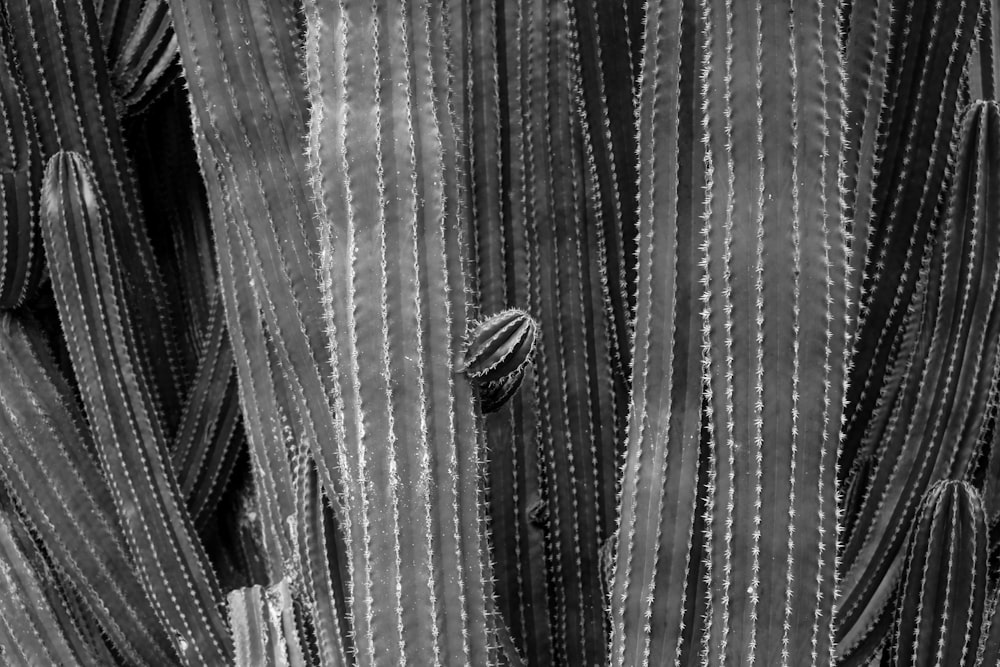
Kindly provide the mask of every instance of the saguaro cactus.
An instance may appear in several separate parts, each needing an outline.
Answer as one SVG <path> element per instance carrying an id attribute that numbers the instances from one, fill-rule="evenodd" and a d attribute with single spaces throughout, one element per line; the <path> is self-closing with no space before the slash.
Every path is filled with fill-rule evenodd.
<path id="1" fill-rule="evenodd" d="M 469 238 L 463 224 L 470 202 L 462 180 L 467 161 L 457 134 L 460 119 L 451 76 L 456 45 L 445 13 L 434 3 L 344 3 L 322 0 L 305 4 L 308 24 L 307 59 L 311 106 L 309 145 L 311 174 L 318 210 L 326 329 L 333 355 L 345 508 L 353 523 L 348 530 L 353 620 L 359 660 L 366 664 L 486 664 L 496 660 L 488 601 L 492 596 L 481 479 L 483 440 L 470 380 L 459 372 L 468 326 L 475 313 L 469 287 Z"/>
<path id="2" fill-rule="evenodd" d="M 619 665 L 698 660 L 714 664 L 829 664 L 835 591 L 836 457 L 847 347 L 848 244 L 839 190 L 843 107 L 838 6 L 822 2 L 756 3 L 662 3 L 648 15 L 639 104 L 640 260 L 633 391 L 612 602 L 612 661 Z M 707 404 L 708 498 L 704 524 L 694 530 L 702 401 Z M 687 138 L 692 127 L 701 125 L 700 143 Z M 703 596 L 705 614 L 688 612 Z M 699 589 L 699 560 L 708 588 Z"/>
<path id="3" fill-rule="evenodd" d="M 929 490 L 920 506 L 917 519 L 908 537 L 905 558 L 896 605 L 892 646 L 894 664 L 902 666 L 917 665 L 951 665 L 962 667 L 976 664 L 979 652 L 983 616 L 986 604 L 987 530 L 981 497 L 972 486 L 963 482 L 949 481 L 939 483 Z"/>

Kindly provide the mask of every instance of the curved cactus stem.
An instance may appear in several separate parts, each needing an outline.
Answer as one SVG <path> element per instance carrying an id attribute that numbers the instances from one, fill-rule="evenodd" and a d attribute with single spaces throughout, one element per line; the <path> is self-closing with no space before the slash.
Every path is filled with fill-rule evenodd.
<path id="1" fill-rule="evenodd" d="M 0 512 L 0 589 L 4 590 L 0 598 L 0 659 L 8 665 L 80 665 L 86 667 L 97 667 L 103 660 L 112 659 L 105 647 L 96 647 L 88 643 L 72 619 L 59 596 L 58 585 L 45 570 L 44 561 L 25 530 L 17 530 L 6 517 Z"/>
<path id="2" fill-rule="evenodd" d="M 838 622 L 839 653 L 845 657 L 867 633 L 889 598 L 893 578 L 899 574 L 902 545 L 923 494 L 938 480 L 963 478 L 970 473 L 991 404 L 998 358 L 997 340 L 1000 330 L 1000 230 L 994 218 L 1000 204 L 1000 110 L 992 103 L 977 103 L 967 108 L 953 155 L 954 169 L 947 211 L 931 255 L 918 272 L 917 290 L 927 292 L 912 304 L 902 329 L 905 339 L 897 347 L 903 355 L 894 362 L 896 378 L 886 379 L 887 394 L 877 405 L 864 448 L 872 453 L 872 465 L 855 473 L 852 483 L 864 488 L 848 508 L 851 513 L 841 555 L 843 583 Z"/>
<path id="3" fill-rule="evenodd" d="M 981 1 L 973 0 L 922 2 L 913 1 L 853 0 L 848 42 L 853 48 L 847 76 L 851 112 L 848 133 L 847 190 L 855 241 L 852 262 L 855 278 L 850 300 L 859 315 L 854 339 L 865 343 L 855 345 L 845 414 L 844 439 L 840 459 L 840 480 L 846 479 L 853 472 L 861 439 L 881 394 L 882 381 L 894 357 L 895 347 L 918 281 L 923 251 L 927 248 L 933 222 L 941 216 L 942 195 L 950 148 L 960 119 L 959 84 L 971 51 Z M 866 48 L 876 50 L 868 64 Z"/>
<path id="4" fill-rule="evenodd" d="M 186 399 L 171 452 L 172 466 L 177 476 L 182 496 L 186 499 L 188 510 L 196 524 L 201 526 L 212 512 L 227 481 L 239 452 L 239 404 L 233 352 L 226 325 L 223 298 L 218 294 L 210 317 L 208 329 L 204 338 L 201 358 Z"/>
<path id="5" fill-rule="evenodd" d="M 6 317 L 0 320 L 0 481 L 18 502 L 32 529 L 43 541 L 53 562 L 79 593 L 89 616 L 98 622 L 117 652 L 138 664 L 154 665 L 174 662 L 173 650 L 137 577 L 133 573 L 124 537 L 115 514 L 111 491 L 92 454 L 94 448 L 68 385 L 60 376 L 39 331 Z"/>
<path id="6" fill-rule="evenodd" d="M 226 661 L 229 657 L 228 633 L 219 606 L 222 597 L 184 507 L 167 455 L 165 437 L 153 406 L 148 379 L 143 375 L 132 327 L 132 314 L 125 299 L 120 250 L 113 237 L 111 216 L 88 164 L 75 152 L 59 152 L 48 161 L 43 189 L 43 235 L 59 311 L 71 358 L 99 454 L 138 574 L 159 618 L 171 633 L 175 650 L 184 662 L 199 664 Z"/>

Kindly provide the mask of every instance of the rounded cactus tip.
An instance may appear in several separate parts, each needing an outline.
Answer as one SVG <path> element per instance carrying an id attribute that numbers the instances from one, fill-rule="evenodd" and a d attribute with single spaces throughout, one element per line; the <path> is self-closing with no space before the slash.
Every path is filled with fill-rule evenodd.
<path id="1" fill-rule="evenodd" d="M 483 414 L 497 411 L 513 394 L 521 384 L 527 365 L 531 362 L 537 334 L 537 323 L 528 313 L 519 309 L 508 309 L 494 315 L 477 324 L 470 332 L 464 355 L 459 368 L 467 376 L 478 391 Z"/>

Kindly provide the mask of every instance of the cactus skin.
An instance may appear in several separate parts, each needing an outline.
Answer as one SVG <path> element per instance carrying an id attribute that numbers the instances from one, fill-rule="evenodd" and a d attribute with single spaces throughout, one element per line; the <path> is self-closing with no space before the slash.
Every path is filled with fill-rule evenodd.
<path id="1" fill-rule="evenodd" d="M 606 661 L 607 618 L 602 590 L 599 552 L 614 528 L 616 483 L 625 423 L 633 296 L 629 281 L 634 274 L 634 143 L 631 108 L 618 105 L 631 99 L 631 78 L 626 76 L 629 34 L 623 3 L 569 0 L 496 3 L 488 1 L 472 2 L 455 24 L 470 26 L 463 68 L 469 101 L 468 140 L 472 148 L 474 283 L 485 314 L 509 308 L 525 309 L 539 324 L 532 372 L 525 374 L 525 387 L 487 420 L 492 547 L 498 575 L 498 602 L 514 641 L 531 664 L 600 664 Z M 487 410 L 513 388 L 499 385 L 483 406 Z"/>
<path id="2" fill-rule="evenodd" d="M 144 0 L 140 2 L 101 2 L 99 20 L 110 77 L 118 98 L 130 114 L 141 111 L 176 79 L 180 69 L 177 65 L 178 47 L 172 24 L 167 0 Z"/>
<path id="3" fill-rule="evenodd" d="M 857 469 L 848 482 L 856 491 L 847 495 L 844 540 L 841 555 L 843 578 L 838 623 L 839 655 L 863 661 L 862 651 L 874 643 L 871 633 L 885 630 L 874 625 L 888 599 L 890 585 L 900 573 L 903 541 L 925 491 L 941 479 L 962 479 L 970 473 L 994 398 L 1000 324 L 1000 231 L 994 219 L 1000 185 L 997 157 L 1000 153 L 1000 112 L 995 102 L 976 102 L 967 108 L 953 153 L 954 170 L 947 208 L 932 251 L 925 253 L 916 288 L 917 296 L 908 310 L 896 356 L 885 382 L 885 390 L 858 450 L 871 465 Z"/>
<path id="4" fill-rule="evenodd" d="M 208 199 L 227 323 L 235 357 L 244 425 L 250 449 L 269 582 L 304 573 L 305 595 L 319 636 L 320 662 L 325 665 L 348 664 L 349 641 L 334 637 L 342 627 L 343 572 L 326 572 L 317 563 L 346 568 L 344 556 L 333 551 L 340 544 L 329 536 L 332 526 L 349 533 L 351 525 L 341 511 L 343 494 L 339 446 L 342 440 L 333 407 L 332 371 L 324 328 L 318 262 L 320 248 L 305 160 L 306 93 L 301 76 L 299 56 L 301 41 L 292 4 L 275 0 L 209 4 L 187 0 L 170 0 L 171 12 L 190 92 L 193 131 Z M 315 465 L 323 491 L 314 490 L 306 505 L 301 504 L 304 471 Z M 333 526 L 326 524 L 323 502 L 337 514 Z M 310 454 L 303 460 L 303 445 Z"/>
<path id="5" fill-rule="evenodd" d="M 17 501 L 34 534 L 38 535 L 47 547 L 50 560 L 66 575 L 84 602 L 88 615 L 96 621 L 119 653 L 137 664 L 168 664 L 174 662 L 173 650 L 137 577 L 133 573 L 124 537 L 115 515 L 111 491 L 95 459 L 93 445 L 76 406 L 76 401 L 52 360 L 39 330 L 5 316 L 0 324 L 0 482 Z"/>
<path id="6" fill-rule="evenodd" d="M 980 0 L 888 3 L 871 0 L 856 0 L 852 5 L 849 42 L 855 54 L 864 53 L 863 43 L 876 50 L 871 64 L 853 57 L 847 75 L 851 111 L 848 138 L 850 149 L 846 165 L 849 213 L 854 234 L 852 262 L 855 281 L 850 300 L 857 307 L 857 321 L 840 464 L 840 479 L 843 484 L 863 460 L 859 445 L 885 390 L 883 386 L 896 353 L 895 347 L 915 290 L 933 222 L 941 217 L 942 191 L 950 149 L 960 117 L 959 84 L 971 51 Z"/>
<path id="7" fill-rule="evenodd" d="M 0 43 L 0 242 L 0 309 L 17 308 L 37 292 L 42 275 L 43 257 L 38 219 L 37 201 L 43 167 L 33 113 L 28 105 L 20 73 L 12 64 L 4 45 Z"/>
<path id="8" fill-rule="evenodd" d="M 848 266 L 847 229 L 840 210 L 839 172 L 843 113 L 838 12 L 832 3 L 707 3 L 658 3 L 648 9 L 639 105 L 640 262 L 632 406 L 612 604 L 612 660 L 615 665 L 703 661 L 709 664 L 830 664 L 835 585 L 836 487 L 835 467 L 846 361 Z M 701 360 L 708 420 L 708 500 L 702 538 L 693 531 L 702 399 L 695 381 Z M 692 565 L 703 558 L 707 613 L 687 616 L 685 606 L 697 604 Z M 701 148 L 685 136 L 700 114 L 705 173 L 697 176 Z M 705 184 L 705 199 L 698 202 L 700 177 Z M 684 642 L 695 641 L 698 658 Z"/>
<path id="9" fill-rule="evenodd" d="M 359 664 L 493 664 L 497 659 L 489 601 L 492 595 L 481 476 L 483 445 L 471 382 L 459 371 L 467 325 L 476 312 L 469 288 L 469 245 L 463 225 L 470 203 L 462 180 L 467 164 L 458 137 L 460 99 L 455 99 L 451 74 L 456 45 L 440 3 L 374 3 L 323 0 L 306 2 L 307 36 L 306 59 L 311 105 L 309 141 L 310 170 L 319 216 L 325 320 L 334 362 L 335 395 L 341 420 L 343 502 L 353 522 L 346 532 L 352 587 L 352 613 Z"/>
<path id="10" fill-rule="evenodd" d="M 236 461 L 240 431 L 238 394 L 232 347 L 226 327 L 223 298 L 219 295 L 216 299 L 204 339 L 202 355 L 185 402 L 171 451 L 172 465 L 177 475 L 182 496 L 187 500 L 187 509 L 200 529 L 212 513 Z"/>
<path id="11" fill-rule="evenodd" d="M 136 342 L 131 330 L 131 314 L 124 299 L 119 250 L 114 240 L 108 210 L 88 165 L 74 152 L 59 152 L 48 161 L 43 189 L 43 235 L 56 298 L 71 357 L 105 475 L 109 479 L 116 509 L 141 581 L 161 621 L 171 633 L 175 649 L 183 662 L 199 664 L 229 660 L 228 634 L 219 607 L 221 595 L 181 501 L 178 486 L 166 458 L 166 440 L 152 403 L 148 381 L 138 370 Z"/>
<path id="12" fill-rule="evenodd" d="M 304 667 L 306 657 L 299 642 L 292 612 L 288 580 L 283 580 L 265 591 L 260 585 L 230 591 L 228 595 L 229 617 L 235 644 L 236 664 L 266 667 Z"/>
<path id="13" fill-rule="evenodd" d="M 5 592 L 0 598 L 0 660 L 9 665 L 78 665 L 89 667 L 112 663 L 100 661 L 114 660 L 103 646 L 98 648 L 87 642 L 84 635 L 69 618 L 69 612 L 62 605 L 58 586 L 44 567 L 44 562 L 26 531 L 18 529 L 0 512 L 0 588 Z"/>
<path id="14" fill-rule="evenodd" d="M 479 393 L 481 411 L 485 414 L 493 413 L 500 409 L 520 387 L 534 351 L 536 340 L 537 325 L 530 315 L 516 309 L 511 309 L 493 316 L 476 326 L 466 347 L 461 369 L 469 377 Z"/>
<path id="15" fill-rule="evenodd" d="M 966 482 L 943 481 L 931 488 L 924 498 L 908 538 L 895 612 L 893 664 L 904 667 L 929 665 L 971 667 L 978 657 L 987 593 L 987 546 L 988 534 L 982 502 L 978 492 Z"/>
<path id="16" fill-rule="evenodd" d="M 129 277 L 127 299 L 136 322 L 135 335 L 138 348 L 138 361 L 149 378 L 154 406 L 169 436 L 173 431 L 173 421 L 180 412 L 181 386 L 170 308 L 164 294 L 162 277 L 144 227 L 139 195 L 124 142 L 121 119 L 104 58 L 99 22 L 92 0 L 60 0 L 40 3 L 29 0 L 11 0 L 0 7 L 0 39 L 9 47 L 11 56 L 21 71 L 36 124 L 43 162 L 62 150 L 78 152 L 89 163 L 113 221 L 114 240 L 123 248 L 122 263 Z"/>

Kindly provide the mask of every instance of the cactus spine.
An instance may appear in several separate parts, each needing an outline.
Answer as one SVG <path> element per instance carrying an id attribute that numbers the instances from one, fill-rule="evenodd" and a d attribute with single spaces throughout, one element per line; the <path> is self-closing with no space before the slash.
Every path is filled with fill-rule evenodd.
<path id="1" fill-rule="evenodd" d="M 640 265 L 632 405 L 612 603 L 614 664 L 655 664 L 702 659 L 712 664 L 826 664 L 830 662 L 835 573 L 837 431 L 841 415 L 847 328 L 848 250 L 839 189 L 843 104 L 837 7 L 828 3 L 706 3 L 661 4 L 647 19 L 639 102 Z M 707 401 L 708 503 L 701 536 L 694 531 L 702 400 Z M 689 139 L 680 118 L 702 127 L 701 146 Z M 691 570 L 700 567 L 709 587 L 700 592 Z M 667 332 L 652 333 L 658 322 L 672 323 Z M 690 614 L 706 596 L 705 614 Z"/>
<path id="2" fill-rule="evenodd" d="M 926 493 L 918 511 L 917 519 L 908 537 L 896 606 L 894 626 L 894 663 L 901 666 L 918 665 L 954 665 L 958 667 L 975 665 L 978 655 L 986 600 L 987 530 L 982 501 L 977 491 L 967 483 L 955 481 L 939 482 Z"/>

